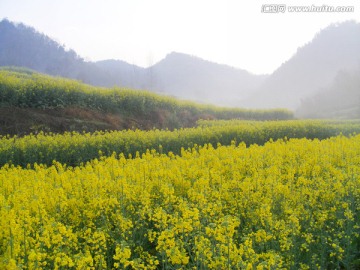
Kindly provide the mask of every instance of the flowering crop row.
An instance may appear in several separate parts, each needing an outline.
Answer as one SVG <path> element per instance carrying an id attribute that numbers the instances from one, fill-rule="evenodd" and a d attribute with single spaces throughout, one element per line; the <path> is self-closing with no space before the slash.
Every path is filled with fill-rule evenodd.
<path id="1" fill-rule="evenodd" d="M 213 147 L 209 144 L 181 151 L 180 155 L 166 154 L 149 151 L 136 158 L 126 159 L 124 155 L 105 157 L 74 168 L 55 163 L 49 167 L 37 165 L 32 169 L 5 165 L 0 171 L 0 269 L 359 269 L 360 226 L 360 135 L 347 137 L 339 136 L 324 140 L 297 139 L 270 141 L 262 146 L 254 145 L 246 147 L 244 143 Z"/>
<path id="2" fill-rule="evenodd" d="M 62 108 L 70 106 L 88 108 L 102 111 L 119 113 L 123 115 L 132 115 L 138 117 L 153 113 L 159 110 L 167 111 L 173 114 L 174 118 L 179 117 L 182 113 L 186 112 L 195 116 L 200 115 L 210 115 L 215 118 L 222 119 L 240 118 L 244 119 L 261 120 L 293 119 L 293 113 L 284 109 L 260 110 L 255 110 L 236 108 L 222 108 L 214 106 L 198 104 L 194 102 L 186 101 L 182 101 L 168 96 L 160 95 L 147 91 L 133 90 L 129 89 L 93 87 L 74 80 L 66 79 L 58 77 L 53 77 L 27 70 L 5 68 L 7 69 L 0 69 L 0 107 L 42 108 L 43 109 Z"/>
<path id="3" fill-rule="evenodd" d="M 99 150 L 102 155 L 108 156 L 115 152 L 119 154 L 123 153 L 127 158 L 131 154 L 134 158 L 137 153 L 145 153 L 147 149 L 155 149 L 162 153 L 172 152 L 179 155 L 182 147 L 186 149 L 195 145 L 203 145 L 207 143 L 228 145 L 233 141 L 244 142 L 248 145 L 253 144 L 263 144 L 271 139 L 294 138 L 314 138 L 323 139 L 341 134 L 349 135 L 355 132 L 360 134 L 360 122 L 343 122 L 307 120 L 301 121 L 291 120 L 289 121 L 270 121 L 266 122 L 252 121 L 238 121 L 220 122 L 216 125 L 212 122 L 200 122 L 198 128 L 190 128 L 171 131 L 167 130 L 158 130 L 144 131 L 136 130 L 88 133 L 84 134 L 75 133 L 57 134 L 44 134 L 30 135 L 23 137 L 0 137 L 0 166 L 9 163 L 25 167 L 29 164 L 39 163 L 51 165 L 54 160 L 74 166 L 99 157 Z"/>

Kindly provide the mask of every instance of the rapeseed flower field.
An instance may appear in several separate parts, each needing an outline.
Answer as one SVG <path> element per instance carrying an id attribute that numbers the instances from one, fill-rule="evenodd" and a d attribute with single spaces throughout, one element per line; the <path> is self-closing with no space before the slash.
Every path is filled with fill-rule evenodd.
<path id="1" fill-rule="evenodd" d="M 5 164 L 0 170 L 0 269 L 212 269 L 358 269 L 360 265 L 360 135 L 346 136 L 341 135 L 322 140 L 314 139 L 294 139 L 270 140 L 262 146 L 234 142 L 228 146 L 206 144 L 182 150 L 178 153 L 169 152 L 145 151 L 131 157 L 121 154 L 103 157 L 72 167 L 54 161 L 52 165 L 31 164 L 27 167 Z"/>
<path id="2" fill-rule="evenodd" d="M 360 133 L 360 120 L 339 121 L 333 120 L 297 120 L 275 121 L 255 121 L 233 120 L 223 121 L 219 120 L 213 121 L 200 120 L 197 127 L 171 130 L 155 129 L 147 131 L 141 130 L 99 131 L 92 133 L 65 132 L 64 134 L 52 133 L 45 133 L 31 134 L 23 136 L 0 136 L 0 166 L 7 164 L 19 165 L 25 167 L 34 163 L 51 165 L 54 160 L 69 166 L 77 166 L 100 156 L 109 156 L 113 153 L 123 153 L 126 157 L 144 154 L 147 149 L 155 149 L 161 153 L 172 152 L 179 155 L 182 147 L 186 149 L 192 148 L 196 145 L 202 145 L 210 143 L 216 147 L 218 143 L 225 145 L 230 145 L 232 141 L 243 142 L 247 145 L 257 144 L 262 145 L 268 141 L 286 138 L 293 138 L 324 139 L 342 134 L 347 136 Z"/>

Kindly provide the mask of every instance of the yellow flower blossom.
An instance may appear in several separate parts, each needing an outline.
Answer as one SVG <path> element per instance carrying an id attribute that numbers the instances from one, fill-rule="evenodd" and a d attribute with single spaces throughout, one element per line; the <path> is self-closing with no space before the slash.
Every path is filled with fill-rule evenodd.
<path id="1" fill-rule="evenodd" d="M 183 148 L 179 154 L 151 151 L 144 151 L 127 159 L 124 154 L 107 156 L 73 167 L 55 162 L 49 166 L 34 164 L 24 168 L 8 164 L 0 168 L 0 269 L 148 269 L 322 269 L 339 266 L 348 269 L 356 268 L 356 260 L 360 259 L 356 246 L 359 241 L 360 189 L 360 135 L 349 137 L 339 136 L 324 140 L 292 139 L 270 141 L 262 146 L 245 144 L 225 146 L 215 144 L 197 145 L 190 149 Z M 131 136 L 147 139 L 141 133 L 134 131 Z M 162 143 L 164 152 L 167 144 Z"/>

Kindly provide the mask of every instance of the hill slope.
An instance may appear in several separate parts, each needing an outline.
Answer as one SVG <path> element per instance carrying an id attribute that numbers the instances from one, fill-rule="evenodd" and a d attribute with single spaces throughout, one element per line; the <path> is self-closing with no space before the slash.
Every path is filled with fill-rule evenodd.
<path id="1" fill-rule="evenodd" d="M 163 60 L 148 68 L 143 68 L 129 64 L 123 61 L 107 60 L 96 62 L 97 65 L 105 70 L 115 78 L 117 78 L 117 84 L 128 87 L 140 89 L 146 89 L 184 99 L 189 99 L 204 103 L 209 103 L 227 106 L 236 106 L 240 100 L 246 97 L 260 85 L 266 77 L 265 75 L 254 75 L 244 70 L 234 68 L 229 66 L 213 63 L 196 57 L 181 53 L 173 52 L 166 56 Z"/>
<path id="2" fill-rule="evenodd" d="M 107 60 L 95 62 L 86 62 L 72 50 L 68 51 L 63 46 L 32 28 L 21 24 L 15 24 L 3 19 L 0 23 L 0 66 L 14 66 L 30 68 L 37 71 L 51 75 L 56 75 L 80 80 L 91 85 L 109 87 L 116 86 L 150 90 L 160 93 L 164 93 L 186 99 L 191 99 L 205 103 L 214 103 L 220 105 L 237 105 L 237 101 L 245 97 L 261 84 L 265 76 L 252 75 L 246 71 L 214 63 L 184 54 L 172 53 L 158 63 L 148 68 L 143 68 L 118 60 Z"/>
<path id="3" fill-rule="evenodd" d="M 360 64 L 359 68 L 352 70 L 339 72 L 333 82 L 330 86 L 321 90 L 313 96 L 302 101 L 301 105 L 296 112 L 296 116 L 304 118 L 345 118 L 360 119 Z"/>
<path id="4" fill-rule="evenodd" d="M 359 65 L 360 61 L 360 24 L 350 21 L 339 24 L 334 24 L 319 32 L 312 41 L 299 49 L 294 56 L 282 65 L 270 76 L 266 79 L 264 83 L 258 90 L 254 96 L 242 102 L 242 105 L 248 107 L 271 107 L 281 107 L 294 109 L 299 106 L 302 99 L 312 96 L 322 87 L 326 87 L 331 84 L 338 72 L 343 69 L 353 69 Z"/>
<path id="5" fill-rule="evenodd" d="M 40 74 L 31 70 L 12 68 L 1 68 L 0 73 L 0 134 L 22 134 L 41 131 L 53 132 L 76 131 L 117 130 L 131 128 L 147 129 L 158 128 L 167 128 L 171 129 L 194 126 L 199 119 L 229 119 L 234 118 L 260 120 L 281 119 L 287 119 L 292 118 L 292 113 L 284 110 L 249 110 L 224 108 L 207 105 L 202 105 L 152 93 L 147 91 L 140 91 L 116 88 L 101 88 L 88 85 L 72 80 Z"/>
<path id="6" fill-rule="evenodd" d="M 266 76 L 254 75 L 244 70 L 233 68 L 229 66 L 214 63 L 195 57 L 184 54 L 172 52 L 164 59 L 151 67 L 153 83 L 152 89 L 159 89 L 166 93 L 182 98 L 191 99 L 207 103 L 214 103 L 222 105 L 236 105 L 238 101 L 249 95 L 252 91 L 260 85 Z"/>
<path id="7" fill-rule="evenodd" d="M 20 24 L 15 24 L 5 19 L 0 22 L 0 66 L 15 66 L 28 68 L 51 75 L 55 75 L 79 80 L 93 85 L 104 86 L 113 86 L 115 81 L 105 72 L 93 63 L 85 61 L 72 50 L 67 50 L 61 45 L 47 36 L 38 32 L 33 28 Z"/>
<path id="8" fill-rule="evenodd" d="M 116 60 L 111 59 L 105 60 L 95 62 L 96 66 L 97 66 L 106 72 L 111 76 L 113 81 L 113 85 L 124 87 L 128 87 L 134 89 L 146 89 L 150 90 L 146 75 L 147 74 L 146 69 L 135 65 L 132 65 L 126 62 L 121 60 Z"/>
<path id="9" fill-rule="evenodd" d="M 210 103 L 236 107 L 259 108 L 288 108 L 294 110 L 300 106 L 301 101 L 313 96 L 322 88 L 330 86 L 336 75 L 342 69 L 354 69 L 360 62 L 360 23 L 347 22 L 330 26 L 318 33 L 312 41 L 299 49 L 293 57 L 283 64 L 270 76 L 253 75 L 244 70 L 214 63 L 195 57 L 179 53 L 171 53 L 164 59 L 149 68 L 143 68 L 118 60 L 107 60 L 96 62 L 87 62 L 82 59 L 73 51 L 66 51 L 64 47 L 34 29 L 21 24 L 15 24 L 4 19 L 0 24 L 0 65 L 24 66 L 47 74 L 61 76 L 76 79 L 92 85 L 109 87 L 118 86 L 136 89 L 145 89 L 185 99 L 191 99 L 203 103 Z"/>

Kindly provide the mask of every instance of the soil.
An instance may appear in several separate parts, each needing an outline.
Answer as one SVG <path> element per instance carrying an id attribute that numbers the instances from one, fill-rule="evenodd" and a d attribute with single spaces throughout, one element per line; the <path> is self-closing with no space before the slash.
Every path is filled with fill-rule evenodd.
<path id="1" fill-rule="evenodd" d="M 169 129 L 194 126 L 199 118 L 214 119 L 210 115 L 202 116 L 195 116 L 189 113 L 184 112 L 176 116 L 172 115 L 170 112 L 161 110 L 150 112 L 145 115 L 137 116 L 132 115 L 126 116 L 114 113 L 109 113 L 91 109 L 74 107 L 47 109 L 24 108 L 12 107 L 4 107 L 0 109 L 0 135 L 15 135 L 22 136 L 31 133 L 35 134 L 40 132 L 53 133 L 61 133 L 74 131 L 81 132 L 92 132 L 102 130 L 140 129 L 145 130 L 156 128 L 162 129 L 167 128 Z"/>

